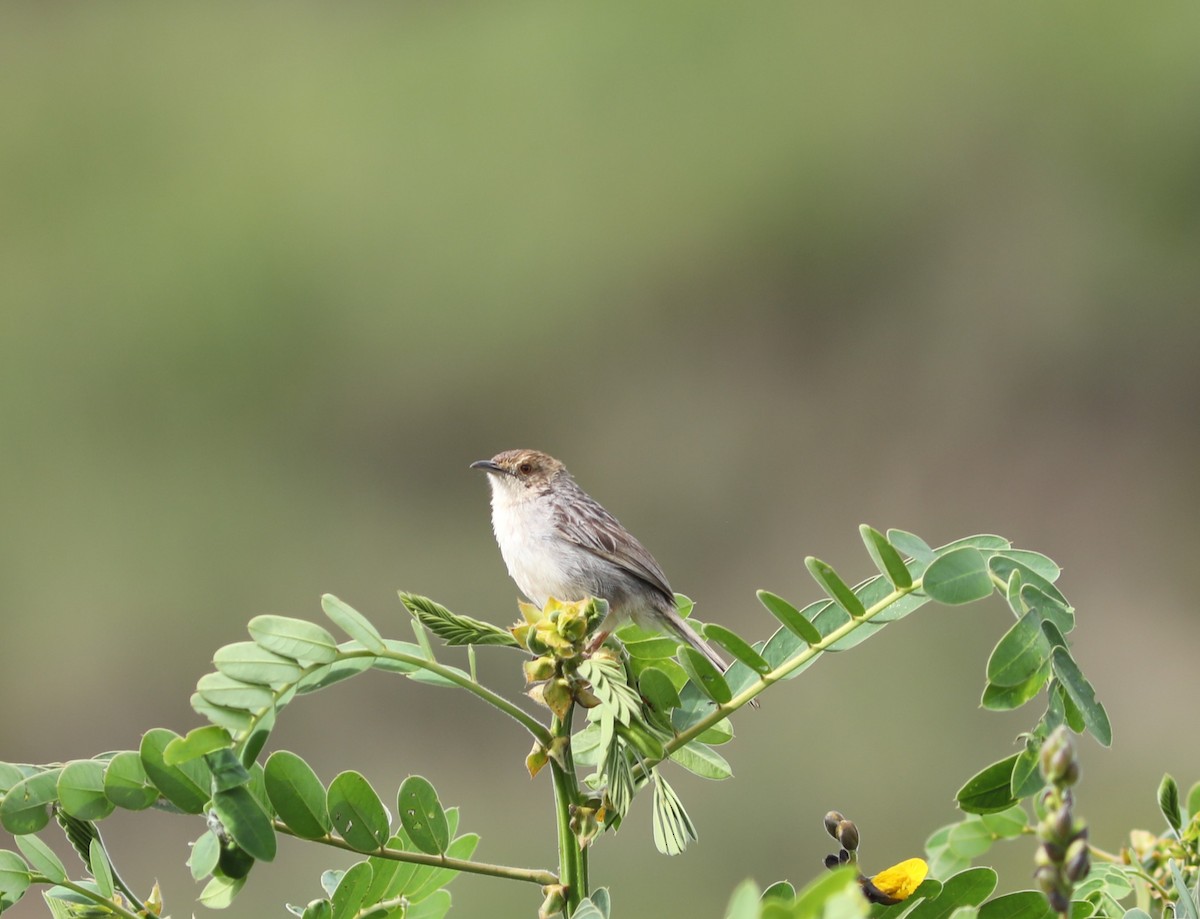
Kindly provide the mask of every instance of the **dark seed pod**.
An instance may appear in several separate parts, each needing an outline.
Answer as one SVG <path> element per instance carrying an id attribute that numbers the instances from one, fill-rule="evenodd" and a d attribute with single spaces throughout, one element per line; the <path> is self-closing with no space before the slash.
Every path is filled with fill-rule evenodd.
<path id="1" fill-rule="evenodd" d="M 831 870 L 839 866 L 840 862 L 837 855 L 832 853 L 824 857 L 824 865 L 827 869 Z"/>
<path id="2" fill-rule="evenodd" d="M 827 832 L 830 836 L 836 839 L 838 826 L 845 818 L 840 812 L 834 811 L 829 811 L 824 818 L 824 825 Z"/>
<path id="3" fill-rule="evenodd" d="M 859 832 L 855 824 L 851 821 L 844 819 L 838 823 L 836 830 L 836 837 L 843 847 L 851 851 L 857 850 L 859 843 Z"/>

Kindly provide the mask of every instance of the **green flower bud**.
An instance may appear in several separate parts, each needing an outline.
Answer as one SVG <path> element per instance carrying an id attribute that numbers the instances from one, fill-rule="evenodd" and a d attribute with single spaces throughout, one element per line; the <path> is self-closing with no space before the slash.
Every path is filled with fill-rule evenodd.
<path id="1" fill-rule="evenodd" d="M 1034 874 L 1034 878 L 1040 890 L 1048 896 L 1053 891 L 1057 889 L 1059 882 L 1059 873 L 1056 867 L 1052 865 L 1044 865 L 1037 868 Z"/>
<path id="2" fill-rule="evenodd" d="M 523 666 L 526 682 L 533 683 L 544 681 L 554 676 L 555 672 L 555 660 L 547 655 L 525 662 Z"/>
<path id="3" fill-rule="evenodd" d="M 549 919 L 554 916 L 559 915 L 564 911 L 566 901 L 565 897 L 566 889 L 565 885 L 547 885 L 542 888 L 544 900 L 538 912 L 538 919 Z"/>

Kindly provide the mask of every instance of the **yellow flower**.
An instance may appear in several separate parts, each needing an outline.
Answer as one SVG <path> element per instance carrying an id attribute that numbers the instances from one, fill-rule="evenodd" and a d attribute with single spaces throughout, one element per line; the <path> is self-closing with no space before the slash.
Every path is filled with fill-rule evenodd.
<path id="1" fill-rule="evenodd" d="M 927 876 L 929 866 L 922 858 L 910 858 L 881 872 L 870 879 L 862 879 L 864 891 L 872 901 L 889 905 L 901 902 L 911 896 Z"/>

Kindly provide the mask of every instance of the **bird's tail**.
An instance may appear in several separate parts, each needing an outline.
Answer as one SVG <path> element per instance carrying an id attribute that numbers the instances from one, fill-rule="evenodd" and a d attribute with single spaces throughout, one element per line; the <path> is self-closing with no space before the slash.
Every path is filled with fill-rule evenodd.
<path id="1" fill-rule="evenodd" d="M 672 608 L 666 612 L 666 621 L 674 632 L 691 646 L 703 654 L 723 675 L 731 666 L 703 639 L 699 635 L 685 619 L 678 615 L 677 611 Z M 755 699 L 750 699 L 750 707 L 758 708 L 760 703 Z"/>
<path id="2" fill-rule="evenodd" d="M 666 614 L 667 621 L 676 635 L 700 652 L 723 673 L 731 666 L 703 639 L 699 635 L 686 620 L 681 617 L 674 609 L 669 609 Z"/>

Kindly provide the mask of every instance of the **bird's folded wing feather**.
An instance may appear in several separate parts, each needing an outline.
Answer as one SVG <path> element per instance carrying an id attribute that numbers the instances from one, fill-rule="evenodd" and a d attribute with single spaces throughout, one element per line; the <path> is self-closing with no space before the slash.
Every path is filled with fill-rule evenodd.
<path id="1" fill-rule="evenodd" d="M 562 508 L 556 509 L 556 522 L 561 533 L 573 543 L 596 556 L 604 559 L 642 581 L 659 592 L 674 606 L 674 595 L 661 568 L 652 555 L 601 506 L 590 500 L 585 502 L 575 502 L 569 511 Z"/>

